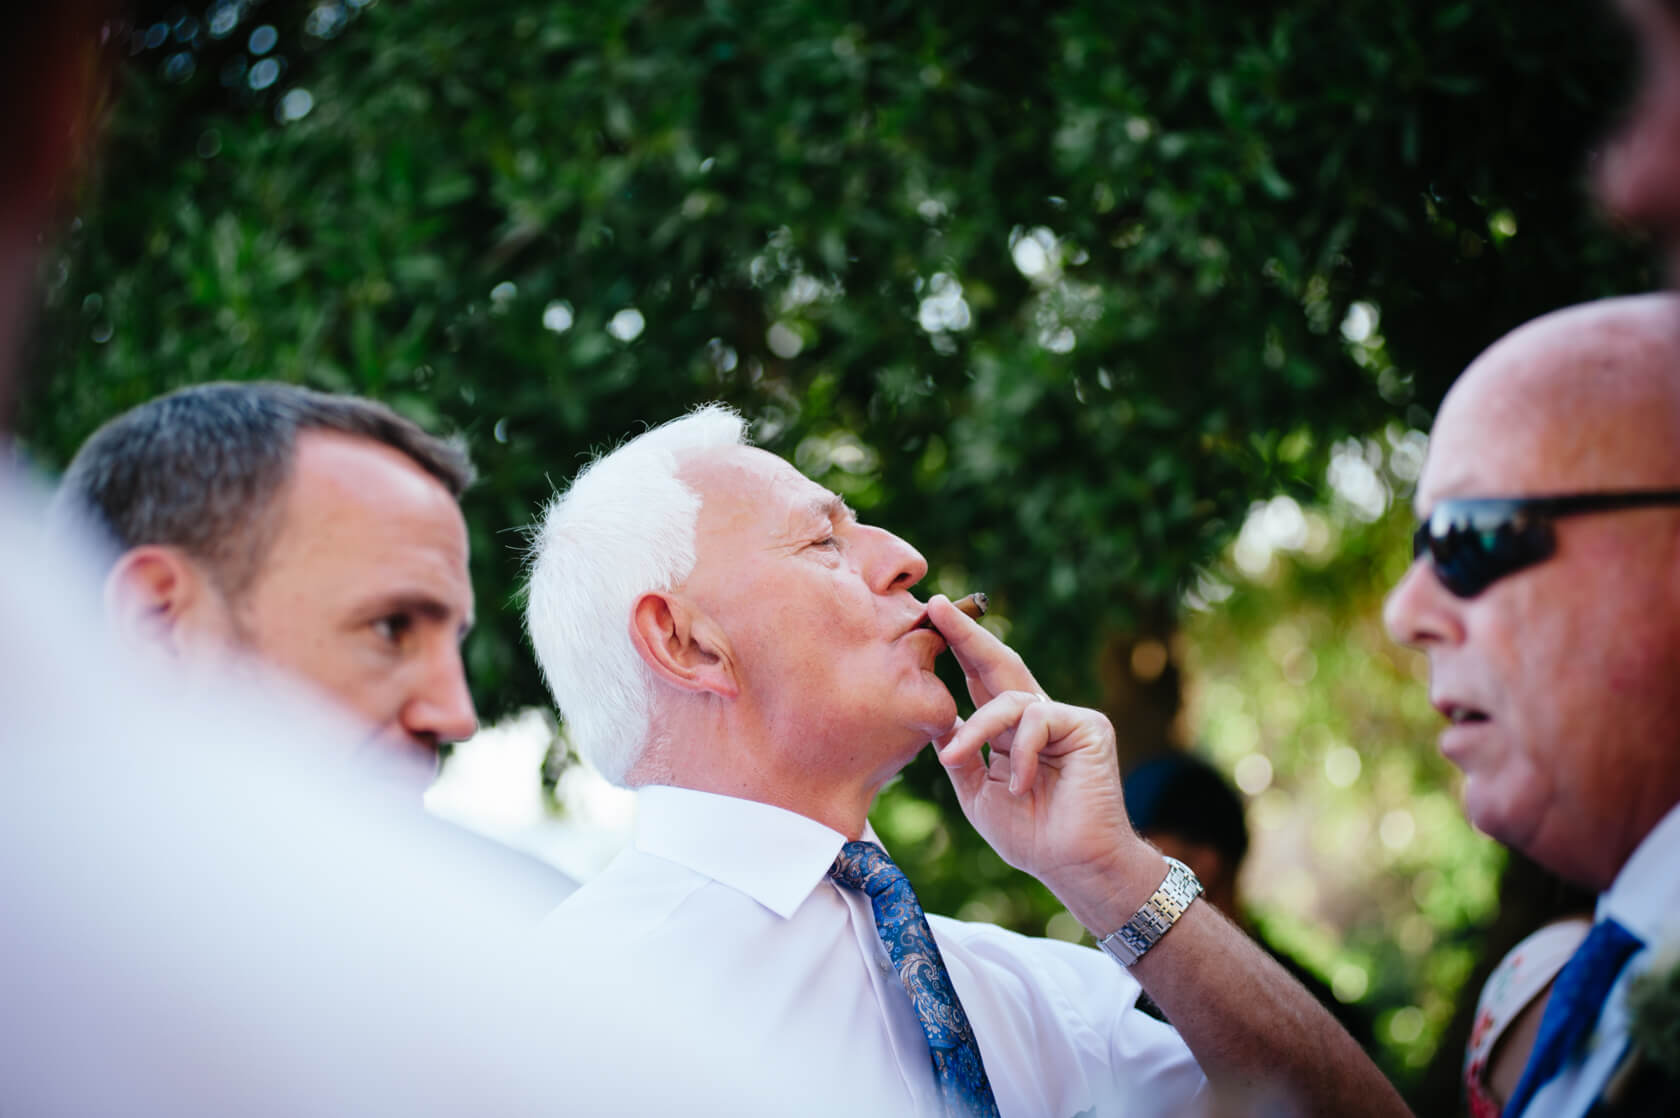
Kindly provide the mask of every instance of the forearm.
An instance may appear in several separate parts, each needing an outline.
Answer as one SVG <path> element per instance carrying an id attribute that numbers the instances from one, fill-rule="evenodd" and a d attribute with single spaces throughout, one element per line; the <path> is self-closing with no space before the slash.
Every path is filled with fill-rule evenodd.
<path id="1" fill-rule="evenodd" d="M 1290 1112 L 1311 1115 L 1406 1115 L 1410 1113 L 1393 1087 L 1324 1008 L 1273 959 L 1205 900 L 1194 901 L 1169 931 L 1130 970 L 1179 1032 L 1221 1098 L 1238 1101 L 1284 1099 Z M 1165 861 L 1150 849 L 1148 857 L 1132 858 L 1130 872 L 1099 891 L 1085 881 L 1063 898 L 1075 916 L 1099 934 L 1106 934 L 1129 919 L 1165 873 Z"/>

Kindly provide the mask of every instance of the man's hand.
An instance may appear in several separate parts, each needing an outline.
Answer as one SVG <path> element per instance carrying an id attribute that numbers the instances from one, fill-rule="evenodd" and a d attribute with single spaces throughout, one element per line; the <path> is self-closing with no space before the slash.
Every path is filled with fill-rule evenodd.
<path id="1" fill-rule="evenodd" d="M 942 595 L 928 602 L 929 618 L 948 642 L 964 671 L 976 713 L 935 746 L 965 813 L 980 834 L 1008 863 L 1042 880 L 1084 924 L 1101 935 L 1113 930 L 1152 892 L 1166 872 L 1163 858 L 1136 835 L 1125 813 L 1113 728 L 1101 712 L 1050 701 L 1020 657 L 984 628 L 955 609 Z M 982 755 L 982 745 L 991 743 L 989 763 Z"/>
<path id="2" fill-rule="evenodd" d="M 935 744 L 968 819 L 1007 862 L 1043 880 L 1087 929 L 1104 936 L 1119 928 L 1155 890 L 1167 873 L 1163 857 L 1136 835 L 1124 810 L 1113 728 L 1099 712 L 1049 701 L 1018 655 L 938 595 L 928 602 L 928 614 L 963 666 L 976 712 Z M 1303 1115 L 1409 1115 L 1399 1095 L 1326 1011 L 1278 965 L 1206 902 L 1193 903 L 1168 933 L 1131 971 L 1173 1023 L 1220 1095 L 1242 1102 L 1259 1094 L 1287 1097 Z M 980 752 L 986 742 L 992 745 L 989 765 Z"/>

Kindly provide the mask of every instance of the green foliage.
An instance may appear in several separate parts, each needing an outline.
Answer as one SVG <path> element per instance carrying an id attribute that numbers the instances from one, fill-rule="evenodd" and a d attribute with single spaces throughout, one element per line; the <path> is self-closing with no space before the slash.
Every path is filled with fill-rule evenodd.
<path id="1" fill-rule="evenodd" d="M 1596 5 L 1185 2 L 1178 5 L 752 2 L 287 4 L 274 0 L 222 37 L 178 23 L 134 60 L 99 178 L 54 275 L 23 436 L 43 461 L 58 465 L 102 418 L 169 387 L 214 378 L 280 377 L 381 396 L 427 424 L 465 432 L 485 479 L 467 499 L 481 620 L 466 655 L 485 716 L 545 701 L 513 609 L 521 528 L 590 451 L 713 397 L 744 408 L 761 440 L 925 550 L 937 589 L 991 592 L 999 624 L 1059 698 L 1099 702 L 1099 653 L 1118 636 L 1170 637 L 1183 592 L 1222 551 L 1259 497 L 1316 492 L 1337 439 L 1380 429 L 1396 413 L 1418 427 L 1452 375 L 1503 328 L 1558 304 L 1650 281 L 1636 256 L 1597 229 L 1580 186 L 1583 152 L 1617 101 L 1624 60 Z M 1331 735 L 1367 756 L 1369 781 L 1319 824 L 1335 833 L 1414 798 L 1419 833 L 1446 817 L 1445 777 L 1417 724 L 1384 721 L 1418 697 L 1403 672 L 1373 691 L 1358 665 L 1387 657 L 1365 592 L 1289 624 L 1323 680 L 1274 723 L 1280 685 L 1209 654 L 1206 686 L 1253 697 L 1256 734 L 1301 753 L 1274 757 L 1281 779 L 1308 769 Z M 1041 931 L 1059 910 L 979 845 L 955 813 L 938 767 L 925 757 L 884 795 L 879 823 L 932 905 Z M 1373 996 L 1388 1004 L 1411 963 L 1357 928 L 1322 942 L 1369 959 Z M 1455 839 L 1428 837 L 1395 865 L 1415 881 L 1436 862 L 1472 862 Z M 1476 912 L 1433 905 L 1423 888 L 1424 918 L 1438 940 Z M 1385 571 L 1404 543 L 1374 534 L 1354 540 Z M 1132 753 L 1163 744 L 1111 705 Z M 1210 742 L 1222 738 L 1232 702 L 1207 706 Z M 247 36 L 267 20 L 280 44 L 260 57 Z M 284 56 L 274 83 L 255 89 L 258 65 Z"/>
<path id="2" fill-rule="evenodd" d="M 67 249 L 25 432 L 44 459 L 56 463 L 104 416 L 166 387 L 216 377 L 277 376 L 380 395 L 419 418 L 465 430 L 487 478 L 469 503 L 486 617 L 510 600 L 518 566 L 509 537 L 589 450 L 712 396 L 736 401 L 759 421 L 759 435 L 924 547 L 937 572 L 983 580 L 1054 691 L 1093 699 L 1092 653 L 1103 632 L 1171 614 L 1186 573 L 1214 554 L 1256 494 L 1312 484 L 1330 438 L 1375 425 L 1413 395 L 1409 374 L 1368 368 L 1336 331 L 1354 298 L 1379 303 L 1397 358 L 1451 351 L 1421 372 L 1438 385 L 1504 322 L 1618 282 L 1613 250 L 1589 232 L 1572 170 L 1609 93 L 1600 87 L 1616 56 L 1578 13 L 1481 6 L 1440 14 L 1378 4 L 999 8 L 966 4 L 492 4 L 431 0 L 368 7 L 347 25 L 319 22 L 313 6 L 268 4 L 219 41 L 198 35 L 196 75 L 173 83 L 175 43 L 137 56 L 97 194 Z M 468 657 L 488 714 L 541 699 L 511 619 L 481 626 Z M 265 18 L 280 26 L 281 79 L 263 92 L 222 93 L 217 76 L 255 74 L 248 28 Z M 1522 231 L 1469 249 L 1497 212 Z M 1429 325 L 1406 327 L 1420 300 Z"/>
<path id="3" fill-rule="evenodd" d="M 1434 747 L 1441 720 L 1428 705 L 1422 657 L 1393 645 L 1380 626 L 1381 599 L 1405 571 L 1412 517 L 1396 495 L 1417 472 L 1421 439 L 1396 427 L 1381 438 L 1342 444 L 1333 473 L 1361 504 L 1336 495 L 1327 505 L 1256 517 L 1225 560 L 1211 570 L 1198 591 L 1218 605 L 1193 612 L 1183 629 L 1193 680 L 1189 706 L 1202 748 L 1249 792 L 1253 848 L 1245 871 L 1246 897 L 1264 934 L 1331 982 L 1338 995 L 1374 1010 L 1386 1066 L 1402 1080 L 1422 1070 L 1453 1015 L 1481 946 L 1473 930 L 1488 924 L 1496 907 L 1502 851 L 1470 828 L 1458 804 L 1454 772 Z M 1347 484 L 1356 472 L 1376 488 Z"/>

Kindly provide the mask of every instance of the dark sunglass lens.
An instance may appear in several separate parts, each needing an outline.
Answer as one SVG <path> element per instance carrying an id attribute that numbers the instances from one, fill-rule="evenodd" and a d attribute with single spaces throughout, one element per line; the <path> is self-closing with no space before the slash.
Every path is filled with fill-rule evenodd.
<path id="1" fill-rule="evenodd" d="M 1497 511 L 1475 510 L 1456 517 L 1451 509 L 1440 510 L 1422 530 L 1436 575 L 1445 588 L 1459 598 L 1474 598 L 1496 581 L 1551 556 L 1554 542 L 1548 522 L 1514 508 Z M 1428 531 L 1432 524 L 1441 526 L 1439 531 Z"/>
<path id="2" fill-rule="evenodd" d="M 1474 597 L 1506 572 L 1500 560 L 1502 549 L 1498 546 L 1501 534 L 1498 529 L 1487 530 L 1468 526 L 1454 526 L 1439 543 L 1437 569 L 1443 585 L 1455 595 L 1464 598 Z"/>

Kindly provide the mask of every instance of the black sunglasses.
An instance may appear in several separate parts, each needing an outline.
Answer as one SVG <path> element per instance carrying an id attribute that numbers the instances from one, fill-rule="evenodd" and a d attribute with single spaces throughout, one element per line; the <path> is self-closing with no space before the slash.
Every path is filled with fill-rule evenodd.
<path id="1" fill-rule="evenodd" d="M 1680 490 L 1644 490 L 1534 497 L 1445 499 L 1437 502 L 1413 535 L 1413 559 L 1429 554 L 1434 575 L 1449 592 L 1460 598 L 1473 598 L 1499 579 L 1549 558 L 1556 548 L 1551 520 L 1559 517 L 1653 506 L 1680 505 Z"/>

